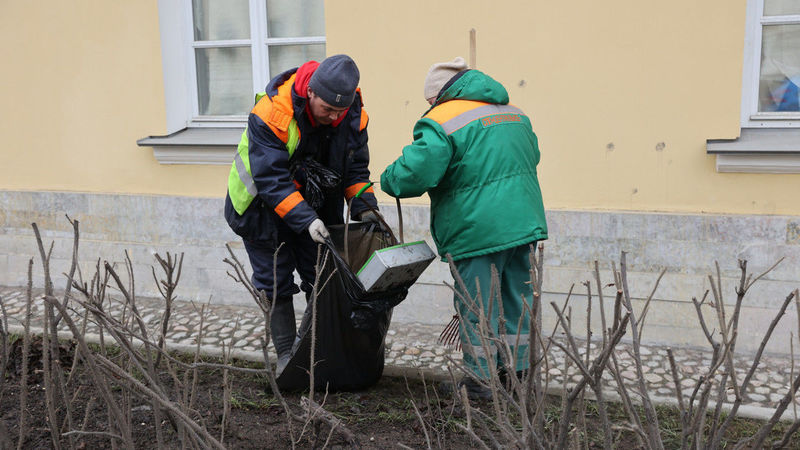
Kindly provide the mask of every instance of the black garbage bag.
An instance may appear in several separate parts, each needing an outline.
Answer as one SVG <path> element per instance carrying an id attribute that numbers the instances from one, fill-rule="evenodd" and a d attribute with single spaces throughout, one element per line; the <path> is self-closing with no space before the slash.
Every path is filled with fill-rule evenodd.
<path id="1" fill-rule="evenodd" d="M 345 225 L 330 226 L 331 244 L 325 250 L 319 278 L 321 287 L 316 300 L 316 321 L 314 359 L 316 363 L 314 371 L 315 389 L 332 391 L 341 390 L 357 390 L 371 386 L 380 379 L 384 367 L 385 337 L 391 321 L 392 308 L 404 300 L 407 294 L 407 286 L 387 292 L 366 293 L 354 273 L 367 261 L 374 251 L 395 244 L 387 233 L 371 223 L 349 224 L 347 235 L 347 248 L 345 252 Z M 302 320 L 289 362 L 276 380 L 280 389 L 295 390 L 308 388 L 312 338 L 313 304 L 309 302 Z"/>
<path id="2" fill-rule="evenodd" d="M 341 180 L 341 176 L 335 171 L 323 165 L 312 158 L 307 158 L 302 161 L 302 169 L 305 175 L 305 181 L 302 194 L 304 198 L 314 210 L 319 210 L 326 198 L 331 195 L 334 188 L 340 184 Z"/>

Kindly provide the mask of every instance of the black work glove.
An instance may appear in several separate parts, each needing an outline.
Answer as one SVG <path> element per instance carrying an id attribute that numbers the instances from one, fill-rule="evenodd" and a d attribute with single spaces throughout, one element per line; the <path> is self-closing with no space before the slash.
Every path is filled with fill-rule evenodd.
<path id="1" fill-rule="evenodd" d="M 371 210 L 367 210 L 360 213 L 357 219 L 362 222 L 371 222 L 376 224 L 382 226 L 381 218 L 376 213 Z"/>

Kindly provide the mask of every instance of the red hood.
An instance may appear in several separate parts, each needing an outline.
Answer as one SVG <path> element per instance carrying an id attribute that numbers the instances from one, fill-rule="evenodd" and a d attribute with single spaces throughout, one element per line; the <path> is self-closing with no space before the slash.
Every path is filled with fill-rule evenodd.
<path id="1" fill-rule="evenodd" d="M 315 61 L 308 61 L 299 67 L 295 75 L 294 88 L 296 94 L 303 98 L 307 98 L 307 90 L 310 78 L 320 64 Z M 305 111 L 310 120 L 311 124 L 315 127 L 318 125 L 312 115 L 310 111 L 308 102 L 307 101 Z M 331 126 L 336 127 L 341 123 L 347 114 L 347 109 Z"/>
<path id="2" fill-rule="evenodd" d="M 307 89 L 310 78 L 319 65 L 319 63 L 315 61 L 308 61 L 299 67 L 295 75 L 295 79 L 294 86 L 296 94 L 303 98 L 307 98 Z"/>

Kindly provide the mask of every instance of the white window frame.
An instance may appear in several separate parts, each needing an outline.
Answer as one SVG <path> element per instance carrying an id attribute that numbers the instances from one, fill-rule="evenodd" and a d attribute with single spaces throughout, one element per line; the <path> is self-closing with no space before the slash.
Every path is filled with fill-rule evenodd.
<path id="1" fill-rule="evenodd" d="M 198 111 L 197 90 L 197 80 L 195 62 L 195 49 L 200 48 L 250 45 L 252 60 L 252 94 L 262 91 L 269 80 L 269 47 L 277 45 L 326 44 L 326 36 L 282 38 L 268 38 L 266 0 L 249 0 L 251 39 L 194 42 L 193 30 L 192 0 L 158 0 L 167 120 L 167 134 L 173 133 L 188 127 L 243 127 L 248 116 L 200 116 Z"/>
<path id="2" fill-rule="evenodd" d="M 152 148 L 155 159 L 162 164 L 198 164 L 229 165 L 242 131 L 246 125 L 247 116 L 200 116 L 198 112 L 195 48 L 251 44 L 253 89 L 252 94 L 263 91 L 270 78 L 269 61 L 269 47 L 279 45 L 314 44 L 326 44 L 326 36 L 282 38 L 269 38 L 266 0 L 249 0 L 251 39 L 195 43 L 193 33 L 193 16 L 191 0 L 158 0 L 166 119 L 166 134 L 162 136 L 150 136 L 137 141 L 139 146 Z"/>
<path id="3" fill-rule="evenodd" d="M 800 24 L 800 15 L 786 16 L 763 16 L 764 0 L 747 0 L 747 10 L 743 68 L 743 73 L 741 115 L 741 124 L 743 128 L 791 128 L 800 127 L 800 112 L 758 112 L 759 83 L 761 64 L 762 36 L 762 27 L 766 25 Z"/>
<path id="4" fill-rule="evenodd" d="M 758 112 L 758 103 L 762 41 L 762 26 L 767 25 L 774 25 L 800 22 L 800 16 L 783 16 L 777 17 L 763 16 L 764 0 L 747 0 L 745 37 L 743 61 L 741 106 L 740 119 L 741 128 L 739 137 L 735 139 L 709 139 L 706 145 L 707 153 L 716 156 L 716 171 L 722 173 L 748 173 L 793 174 L 800 173 L 800 112 Z"/>

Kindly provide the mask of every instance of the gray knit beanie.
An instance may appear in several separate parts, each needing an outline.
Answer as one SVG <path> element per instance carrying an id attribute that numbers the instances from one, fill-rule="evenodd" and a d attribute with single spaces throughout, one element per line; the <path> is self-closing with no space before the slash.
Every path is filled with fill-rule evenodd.
<path id="1" fill-rule="evenodd" d="M 340 54 L 329 57 L 322 61 L 311 77 L 308 85 L 314 93 L 327 103 L 335 107 L 349 107 L 353 102 L 360 78 L 360 73 L 354 61 L 348 55 Z"/>
<path id="2" fill-rule="evenodd" d="M 430 68 L 425 80 L 424 87 L 424 95 L 426 100 L 437 96 L 444 85 L 455 75 L 464 70 L 469 69 L 463 57 L 457 57 L 452 61 L 433 64 Z"/>

